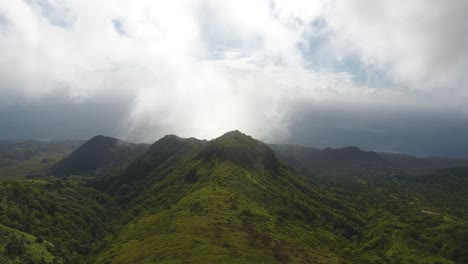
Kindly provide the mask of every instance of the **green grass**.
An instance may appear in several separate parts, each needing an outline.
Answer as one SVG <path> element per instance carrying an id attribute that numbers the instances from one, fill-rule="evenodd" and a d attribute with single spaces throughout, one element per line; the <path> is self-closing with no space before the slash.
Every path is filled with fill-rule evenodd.
<path id="1" fill-rule="evenodd" d="M 55 257 L 49 252 L 49 248 L 53 248 L 53 246 L 50 242 L 46 241 L 38 242 L 36 237 L 24 232 L 19 231 L 15 229 L 10 228 L 0 224 L 0 262 L 5 264 L 10 263 L 23 263 L 26 261 L 32 261 L 32 263 L 53 263 Z M 13 239 L 17 239 L 24 244 L 24 251 L 21 255 L 17 256 L 11 256 L 6 253 L 6 245 Z"/>

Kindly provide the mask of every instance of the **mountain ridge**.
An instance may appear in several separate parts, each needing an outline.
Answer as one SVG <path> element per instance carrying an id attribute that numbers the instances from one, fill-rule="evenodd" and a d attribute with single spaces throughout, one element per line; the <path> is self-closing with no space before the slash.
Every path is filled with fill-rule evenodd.
<path id="1" fill-rule="evenodd" d="M 0 213 L 0 224 L 25 232 L 35 237 L 43 236 L 54 245 L 48 258 L 60 263 L 302 263 L 334 263 L 338 264 L 371 263 L 464 264 L 468 258 L 468 198 L 465 191 L 468 186 L 467 168 L 454 168 L 432 171 L 432 174 L 397 174 L 393 168 L 386 168 L 377 154 L 354 147 L 321 150 L 298 146 L 270 146 L 239 131 L 232 131 L 210 141 L 166 135 L 145 149 L 144 153 L 134 156 L 132 151 L 119 152 L 126 162 L 98 163 L 98 168 L 63 177 L 50 176 L 34 180 L 17 180 L 0 184 Z M 113 160 L 114 146 L 127 145 L 100 135 L 89 143 Z M 301 166 L 310 166 L 311 170 L 301 169 L 288 162 L 289 155 Z M 9 259 L 29 259 L 22 252 L 15 252 Z M 29 239 L 23 242 L 40 248 Z M 91 164 L 97 164 L 91 156 Z M 312 157 L 316 162 L 307 162 Z"/>

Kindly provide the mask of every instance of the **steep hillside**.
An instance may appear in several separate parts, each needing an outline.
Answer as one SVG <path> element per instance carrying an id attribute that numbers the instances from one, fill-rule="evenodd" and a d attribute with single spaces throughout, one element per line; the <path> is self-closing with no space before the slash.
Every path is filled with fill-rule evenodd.
<path id="1" fill-rule="evenodd" d="M 292 171 L 278 164 L 270 148 L 264 144 L 235 130 L 207 143 L 199 142 L 188 144 L 188 140 L 166 137 L 155 143 L 150 149 L 154 150 L 162 146 L 168 150 L 175 150 L 161 155 L 161 151 L 153 152 L 158 165 L 144 177 L 144 184 L 131 186 L 127 185 L 126 189 L 137 188 L 130 200 L 126 199 L 125 207 L 131 208 L 140 207 L 141 213 L 133 220 L 111 241 L 106 250 L 97 256 L 97 262 L 126 263 L 133 260 L 139 263 L 153 262 L 161 263 L 184 262 L 207 263 L 254 263 L 299 262 L 336 263 L 341 257 L 329 249 L 319 249 L 320 245 L 328 245 L 331 249 L 347 239 L 342 235 L 335 237 L 331 219 L 345 220 L 338 208 L 333 208 L 331 198 L 323 197 L 313 184 L 305 178 L 293 175 Z M 351 211 L 346 211 L 349 218 L 355 217 L 353 225 L 350 221 L 350 230 L 359 223 L 359 217 Z M 328 211 L 327 217 L 318 215 L 319 209 Z M 140 162 L 151 159 L 150 150 Z"/>
<path id="2" fill-rule="evenodd" d="M 13 263 L 40 263 L 43 255 L 47 263 L 69 263 L 83 263 L 87 255 L 94 249 L 99 241 L 111 230 L 113 218 L 116 214 L 116 206 L 110 197 L 95 190 L 69 181 L 51 180 L 24 180 L 0 181 L 0 233 L 0 244 L 4 244 L 4 254 L 0 254 L 0 260 L 19 261 Z"/>
<path id="3" fill-rule="evenodd" d="M 129 164 L 128 168 L 112 183 L 108 189 L 109 192 L 114 193 L 120 190 L 120 194 L 127 193 L 123 196 L 129 196 L 128 190 L 132 189 L 134 191 L 138 189 L 136 186 L 143 188 L 142 184 L 146 184 L 143 180 L 149 175 L 162 172 L 168 169 L 172 169 L 178 165 L 183 164 L 192 158 L 203 148 L 206 142 L 192 138 L 186 139 L 178 137 L 174 135 L 167 135 L 151 145 L 145 153 Z"/>
<path id="4" fill-rule="evenodd" d="M 107 167 L 114 166 L 121 166 L 126 164 L 140 155 L 146 150 L 147 146 L 143 144 L 136 144 L 123 141 L 114 138 L 102 136 L 95 136 L 81 146 L 68 156 L 61 161 L 54 165 L 50 172 L 53 175 L 68 175 L 88 173 Z"/>
<path id="5" fill-rule="evenodd" d="M 330 188 L 313 182 L 310 178 L 299 175 L 289 168 L 279 163 L 267 145 L 235 130 L 214 140 L 207 142 L 168 136 L 155 143 L 146 154 L 132 164 L 114 189 L 117 197 L 124 209 L 129 212 L 120 231 L 107 239 L 102 251 L 94 255 L 93 262 L 102 263 L 318 263 L 452 263 L 454 245 L 462 244 L 453 234 L 454 229 L 464 230 L 465 220 L 449 215 L 457 222 L 447 222 L 435 215 L 429 215 L 421 211 L 432 209 L 422 202 L 417 202 L 405 191 L 401 191 L 390 182 L 380 187 L 363 190 L 349 190 Z M 401 204 L 394 206 L 395 197 L 399 197 Z M 434 247 L 437 242 L 444 248 Z"/>

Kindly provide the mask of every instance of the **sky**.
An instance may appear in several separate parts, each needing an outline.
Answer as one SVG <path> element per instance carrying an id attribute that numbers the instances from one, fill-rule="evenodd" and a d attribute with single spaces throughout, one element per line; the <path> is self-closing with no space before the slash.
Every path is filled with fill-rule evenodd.
<path id="1" fill-rule="evenodd" d="M 235 128 L 270 143 L 289 143 L 320 147 L 336 147 L 354 145 L 367 149 L 429 156 L 468 157 L 468 42 L 468 2 L 463 0 L 429 1 L 316 0 L 191 0 L 169 1 L 139 0 L 0 0 L 0 139 L 87 139 L 99 133 L 136 142 L 152 142 L 166 134 L 211 139 Z"/>

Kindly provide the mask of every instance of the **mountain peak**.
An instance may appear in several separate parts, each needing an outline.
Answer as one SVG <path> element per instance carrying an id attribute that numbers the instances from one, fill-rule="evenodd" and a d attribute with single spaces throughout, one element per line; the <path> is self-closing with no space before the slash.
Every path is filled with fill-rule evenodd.
<path id="1" fill-rule="evenodd" d="M 267 169 L 276 169 L 278 162 L 273 152 L 269 146 L 264 143 L 249 136 L 237 130 L 228 132 L 221 136 L 209 142 L 200 155 L 205 158 L 216 158 L 229 161 L 245 167 L 263 167 Z"/>
<path id="2" fill-rule="evenodd" d="M 102 135 L 98 135 L 93 137 L 86 142 L 85 143 L 86 145 L 105 144 L 113 145 L 120 141 L 120 140 L 115 138 Z"/>
<path id="3" fill-rule="evenodd" d="M 68 156 L 54 166 L 50 172 L 52 174 L 61 175 L 80 174 L 78 173 L 90 172 L 103 167 L 116 163 L 121 163 L 126 162 L 144 152 L 147 149 L 145 145 L 130 143 L 115 138 L 99 135 L 90 139 Z"/>

